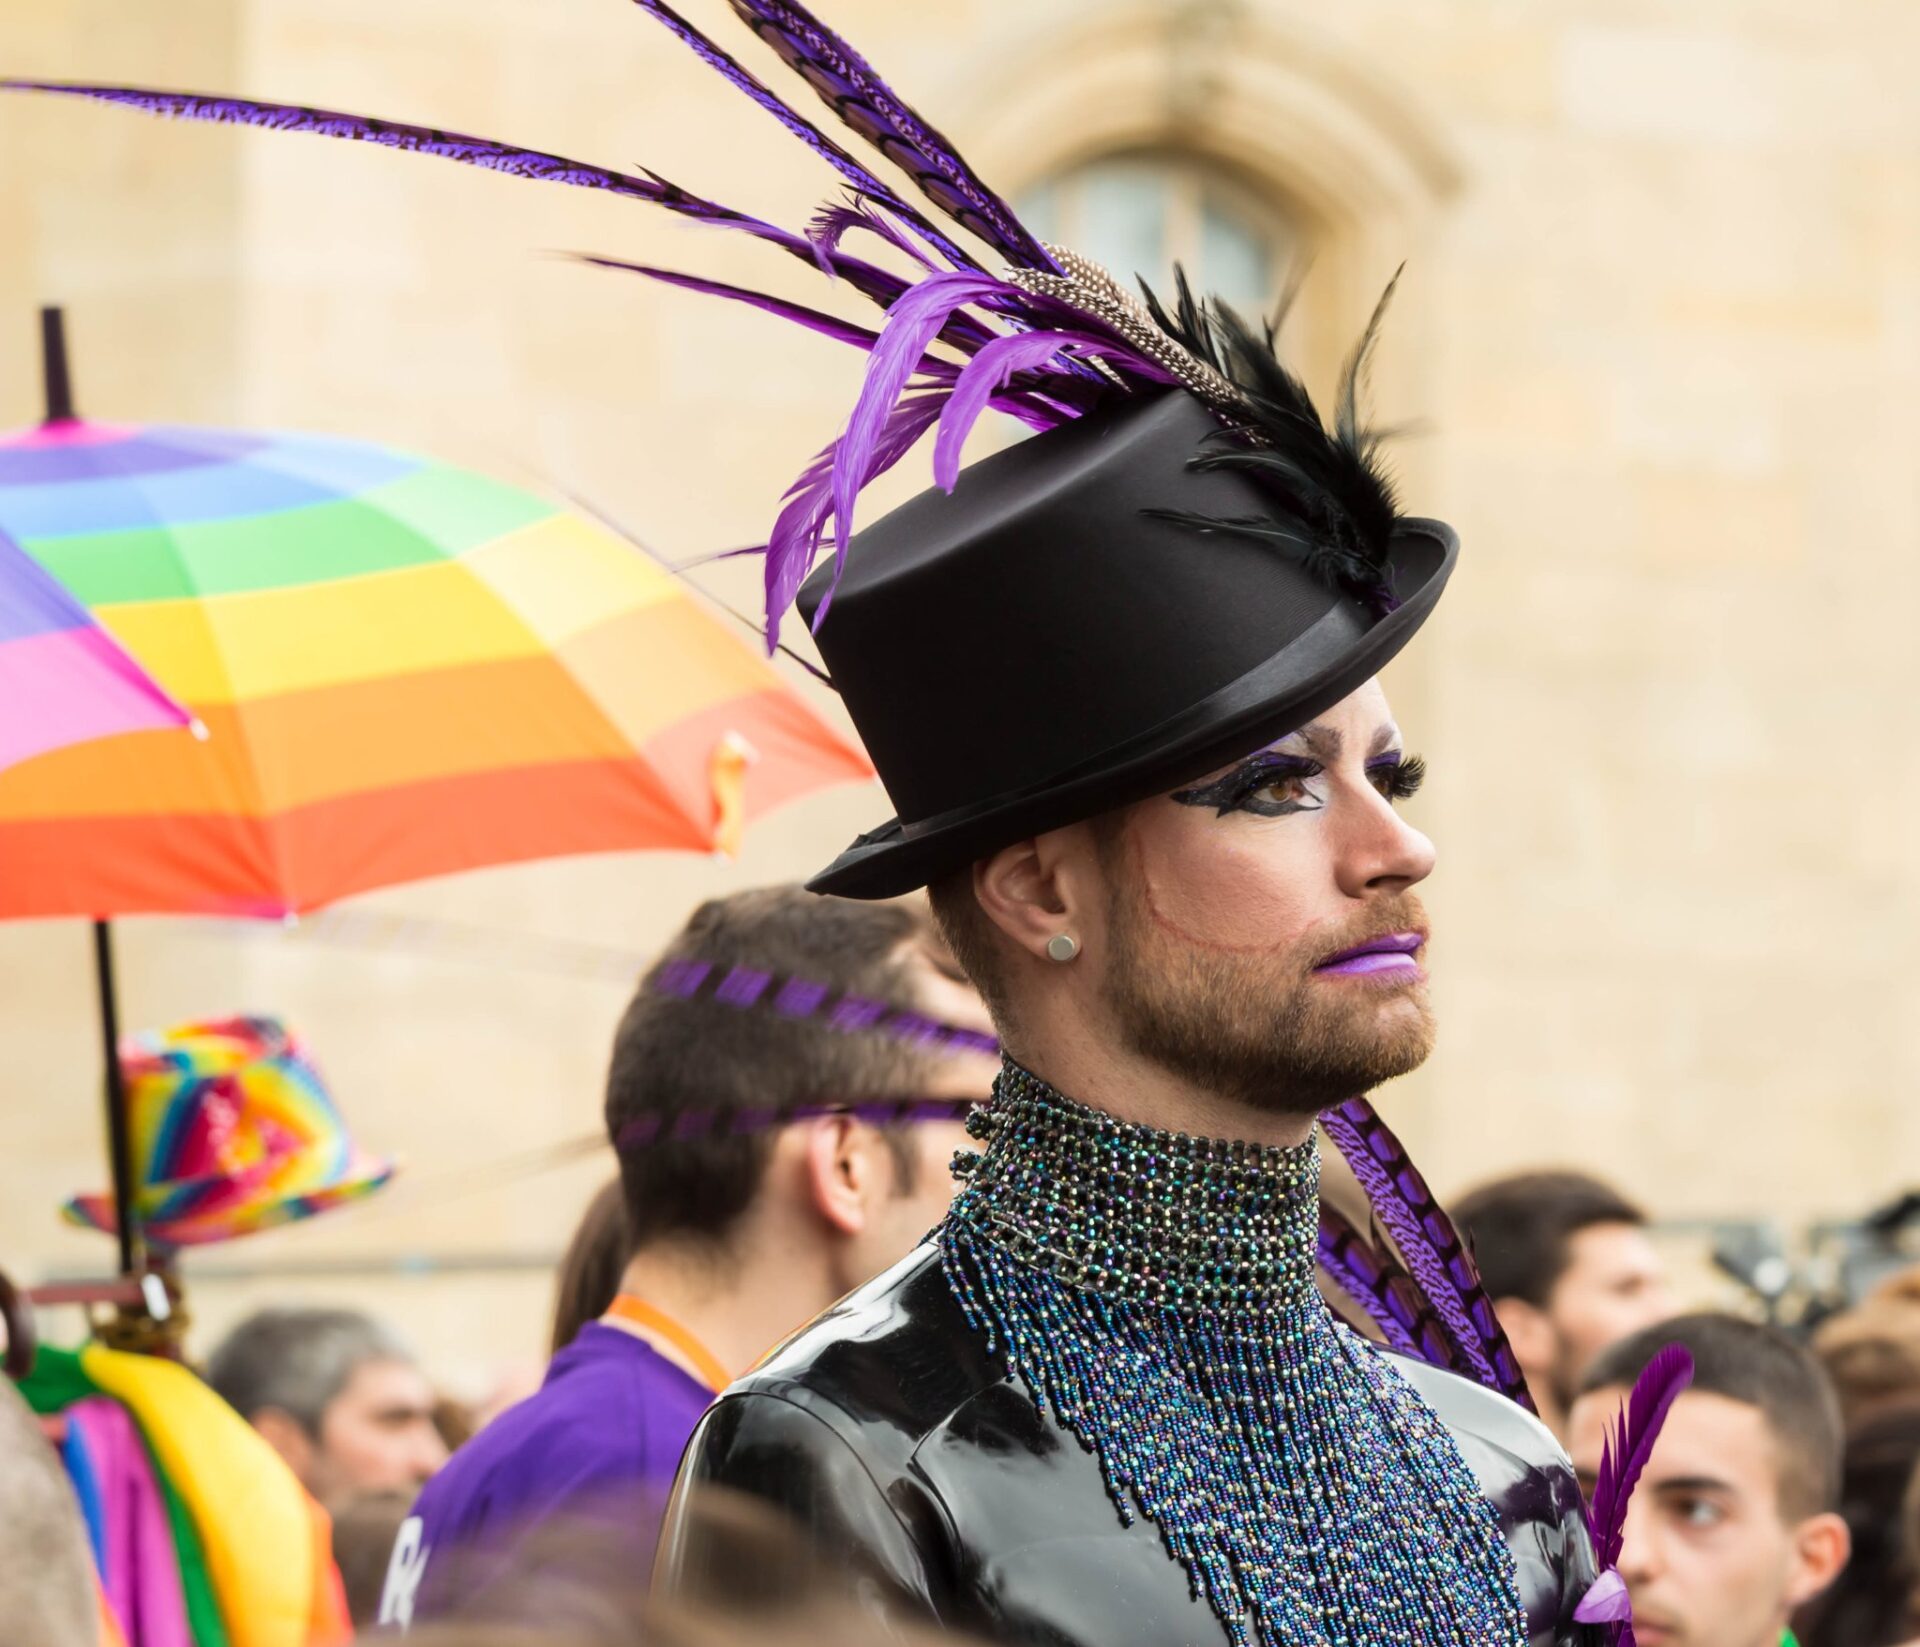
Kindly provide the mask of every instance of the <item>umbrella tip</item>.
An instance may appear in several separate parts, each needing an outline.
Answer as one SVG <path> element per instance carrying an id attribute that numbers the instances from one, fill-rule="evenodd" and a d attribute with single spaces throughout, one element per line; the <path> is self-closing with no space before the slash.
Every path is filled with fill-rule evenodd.
<path id="1" fill-rule="evenodd" d="M 206 742 L 211 738 L 210 728 L 197 715 L 189 720 L 188 730 L 197 741 Z"/>
<path id="2" fill-rule="evenodd" d="M 46 423 L 73 421 L 75 417 L 64 327 L 64 310 L 58 305 L 47 305 L 40 310 Z"/>

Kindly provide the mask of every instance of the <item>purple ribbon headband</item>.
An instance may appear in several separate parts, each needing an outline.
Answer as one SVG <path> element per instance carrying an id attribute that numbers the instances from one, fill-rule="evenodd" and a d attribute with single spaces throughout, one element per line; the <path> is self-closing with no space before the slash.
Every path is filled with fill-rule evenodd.
<path id="1" fill-rule="evenodd" d="M 832 1032 L 887 1034 L 931 1052 L 974 1051 L 993 1056 L 1000 1052 L 998 1039 L 981 1031 L 897 1008 L 879 1000 L 843 992 L 816 981 L 743 966 L 728 968 L 693 960 L 670 960 L 660 964 L 652 986 L 656 992 L 685 1000 L 704 999 L 741 1010 L 769 1010 L 793 1021 L 815 1019 Z M 812 1117 L 843 1113 L 876 1125 L 963 1119 L 974 1106 L 972 1100 L 898 1096 L 853 1102 L 825 1099 L 781 1106 L 696 1110 L 641 1117 L 625 1126 L 613 1140 L 620 1154 L 662 1142 L 713 1136 L 738 1136 L 773 1129 Z"/>

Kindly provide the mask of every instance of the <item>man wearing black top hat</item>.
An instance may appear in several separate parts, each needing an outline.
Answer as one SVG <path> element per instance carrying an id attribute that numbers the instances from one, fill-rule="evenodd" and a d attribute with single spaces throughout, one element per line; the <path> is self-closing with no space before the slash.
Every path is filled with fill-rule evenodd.
<path id="1" fill-rule="evenodd" d="M 955 951 L 992 1005 L 1008 1059 L 951 1216 L 917 1252 L 778 1350 L 707 1415 L 684 1461 L 660 1576 L 683 1593 L 729 1581 L 688 1500 L 706 1483 L 740 1489 L 787 1511 L 889 1604 L 992 1639 L 1063 1644 L 1570 1643 L 1599 1638 L 1572 1617 L 1595 1575 L 1572 1473 L 1549 1432 L 1507 1396 L 1366 1342 L 1332 1317 L 1315 1285 L 1319 1113 L 1419 1065 L 1430 1048 L 1426 918 L 1415 890 L 1434 865 L 1433 846 L 1394 809 L 1422 779 L 1375 676 L 1431 613 L 1456 559 L 1449 527 L 1399 515 L 1348 408 L 1338 429 L 1270 397 L 1271 344 L 1205 312 L 1179 341 L 1248 391 L 1237 418 L 1214 377 L 1100 410 L 985 460 L 853 537 L 841 567 L 815 574 L 800 594 L 828 666 L 899 810 L 815 878 L 816 891 L 884 898 L 926 885 Z"/>

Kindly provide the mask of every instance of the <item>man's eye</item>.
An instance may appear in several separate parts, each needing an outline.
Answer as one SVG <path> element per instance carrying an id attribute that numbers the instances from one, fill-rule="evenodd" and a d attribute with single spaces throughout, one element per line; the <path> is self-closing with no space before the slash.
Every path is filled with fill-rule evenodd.
<path id="1" fill-rule="evenodd" d="M 1318 809 L 1324 804 L 1309 786 L 1325 769 L 1316 761 L 1264 753 L 1250 759 L 1210 784 L 1175 792 L 1172 799 L 1181 804 L 1215 808 L 1218 816 L 1240 811 L 1269 818 Z"/>
<path id="2" fill-rule="evenodd" d="M 1682 1523 L 1691 1528 L 1705 1528 L 1717 1525 L 1724 1519 L 1724 1512 L 1721 1506 L 1712 1500 L 1704 1498 L 1684 1498 L 1675 1503 L 1675 1513 Z"/>

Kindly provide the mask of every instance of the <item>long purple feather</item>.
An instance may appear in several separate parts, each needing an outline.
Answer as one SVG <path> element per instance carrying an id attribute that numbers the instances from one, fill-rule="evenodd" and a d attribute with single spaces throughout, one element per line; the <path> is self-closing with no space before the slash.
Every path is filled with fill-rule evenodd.
<path id="1" fill-rule="evenodd" d="M 1394 1242 L 1408 1271 L 1435 1307 L 1474 1377 L 1532 1410 L 1526 1383 L 1461 1236 L 1398 1140 L 1366 1099 L 1357 1097 L 1322 1114 L 1321 1124 L 1358 1178 L 1378 1221 Z"/>
<path id="2" fill-rule="evenodd" d="M 1000 198 L 980 180 L 951 144 L 898 96 L 851 45 L 811 14 L 798 0 L 730 0 L 736 13 L 850 128 L 910 176 L 925 198 L 1011 261 L 1022 266 L 1056 269 L 1053 259 Z"/>
<path id="3" fill-rule="evenodd" d="M 189 93 L 64 82 L 0 79 L 0 90 L 39 92 L 127 106 L 165 117 L 309 133 L 430 155 L 510 175 L 604 191 L 648 202 L 697 221 L 744 231 L 844 279 L 858 291 L 884 307 L 894 303 L 910 285 L 904 278 L 840 251 L 823 252 L 806 237 L 693 194 L 652 172 L 628 173 L 483 138 L 322 109 Z M 991 334 L 978 327 L 982 341 Z"/>
<path id="4" fill-rule="evenodd" d="M 683 272 L 596 254 L 573 254 L 579 261 L 596 267 L 637 274 L 661 283 L 748 305 L 823 335 L 868 351 L 878 338 L 878 332 L 807 306 L 747 288 Z M 929 355 L 923 358 L 922 372 L 932 375 L 944 368 L 947 375 L 957 375 L 958 366 Z"/>
<path id="5" fill-rule="evenodd" d="M 916 229 L 931 245 L 958 267 L 978 269 L 979 264 L 844 148 L 796 111 L 722 48 L 662 0 L 633 0 L 758 106 L 773 115 L 787 131 L 823 157 L 860 193 L 882 202 Z"/>

